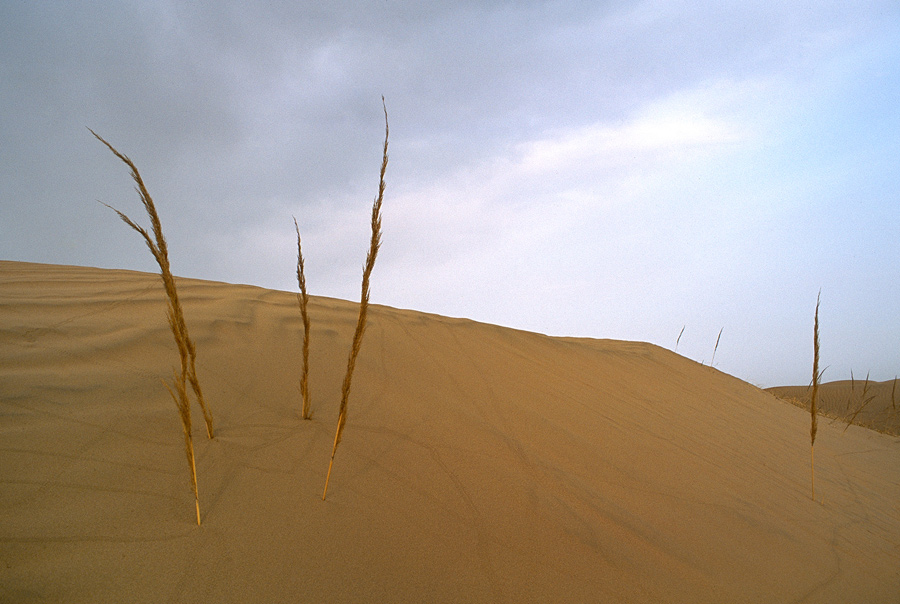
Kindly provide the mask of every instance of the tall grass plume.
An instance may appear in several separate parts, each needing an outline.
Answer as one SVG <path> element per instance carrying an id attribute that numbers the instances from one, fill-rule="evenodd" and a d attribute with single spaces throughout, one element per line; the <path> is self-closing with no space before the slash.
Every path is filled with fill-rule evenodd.
<path id="1" fill-rule="evenodd" d="M 190 383 L 203 413 L 208 437 L 213 438 L 212 416 L 203 396 L 195 368 L 196 348 L 189 335 L 177 291 L 175 279 L 170 270 L 167 244 L 163 235 L 161 223 L 153 201 L 137 168 L 130 158 L 116 150 L 113 146 L 90 128 L 91 133 L 115 155 L 128 166 L 142 202 L 151 222 L 153 234 L 152 239 L 148 232 L 122 212 L 106 203 L 102 204 L 114 211 L 124 222 L 141 235 L 159 265 L 167 300 L 167 318 L 179 352 L 181 371 L 175 375 L 175 391 L 166 385 L 179 409 L 187 441 L 188 456 L 191 464 L 192 484 L 196 498 L 197 493 L 196 476 L 191 435 L 191 416 L 186 384 Z M 197 497 L 197 519 L 200 524 L 199 505 Z"/>
<path id="2" fill-rule="evenodd" d="M 381 241 L 381 209 L 385 188 L 385 175 L 388 162 L 388 149 L 389 127 L 386 106 L 382 97 L 385 120 L 385 137 L 383 149 L 383 159 L 380 172 L 380 181 L 378 194 L 373 203 L 371 219 L 371 239 L 363 274 L 361 290 L 361 300 L 357 324 L 352 343 L 345 375 L 342 387 L 338 421 L 322 499 L 325 500 L 336 450 L 339 444 L 346 421 L 347 406 L 353 373 L 367 323 L 367 313 L 369 301 L 369 282 Z"/>
<path id="3" fill-rule="evenodd" d="M 311 419 L 310 404 L 310 397 L 308 380 L 309 370 L 309 353 L 310 321 L 308 311 L 308 301 L 309 297 L 307 293 L 300 232 L 296 218 L 294 216 L 294 222 L 297 235 L 298 258 L 297 265 L 297 276 L 299 288 L 298 299 L 304 330 L 304 336 L 302 348 L 302 367 L 300 385 L 302 401 L 302 418 L 306 420 Z"/>
<path id="4" fill-rule="evenodd" d="M 815 311 L 814 326 L 814 351 L 812 383 L 811 404 L 810 408 L 811 420 L 810 436 L 811 440 L 811 491 L 812 499 L 815 500 L 814 463 L 814 445 L 817 432 L 817 401 L 820 376 L 819 367 L 819 354 L 820 350 L 819 335 L 819 309 L 821 292 L 819 292 Z"/>

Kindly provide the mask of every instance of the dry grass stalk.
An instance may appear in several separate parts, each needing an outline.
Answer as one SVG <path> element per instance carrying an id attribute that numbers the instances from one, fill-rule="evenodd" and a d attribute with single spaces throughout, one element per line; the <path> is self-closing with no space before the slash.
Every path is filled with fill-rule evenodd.
<path id="1" fill-rule="evenodd" d="M 94 131 L 89 129 L 93 135 L 130 168 L 131 175 L 136 184 L 136 189 L 150 218 L 153 232 L 153 239 L 146 230 L 120 211 L 106 203 L 102 204 L 113 210 L 127 224 L 141 235 L 160 267 L 163 282 L 168 301 L 168 318 L 181 358 L 182 372 L 194 391 L 204 416 L 208 437 L 213 438 L 212 417 L 204 398 L 196 373 L 195 362 L 196 352 L 194 344 L 189 336 L 177 291 L 174 277 L 171 273 L 166 242 L 162 232 L 161 222 L 152 199 L 147 190 L 136 166 L 127 156 L 121 153 Z"/>
<path id="2" fill-rule="evenodd" d="M 146 188 L 137 168 L 130 159 L 93 131 L 89 129 L 91 133 L 129 167 L 138 192 L 151 221 L 153 233 L 153 239 L 146 230 L 120 211 L 107 204 L 103 204 L 115 211 L 122 220 L 141 235 L 159 265 L 168 302 L 167 311 L 168 322 L 178 348 L 180 360 L 180 373 L 176 371 L 174 378 L 175 391 L 163 380 L 164 384 L 175 402 L 182 420 L 187 455 L 190 467 L 192 488 L 195 498 L 196 518 L 199 526 L 201 520 L 192 435 L 191 413 L 186 384 L 190 383 L 204 415 L 208 437 L 213 438 L 212 417 L 204 398 L 196 374 L 195 362 L 196 352 L 194 344 L 189 336 L 177 291 L 174 277 L 170 269 L 167 245 L 162 232 L 161 223 L 153 201 Z"/>
<path id="3" fill-rule="evenodd" d="M 347 404 L 349 396 L 352 376 L 362 341 L 367 322 L 367 314 L 369 299 L 369 280 L 381 242 L 381 209 L 385 188 L 385 175 L 388 162 L 388 144 L 389 130 L 387 110 L 382 96 L 385 119 L 385 138 L 383 150 L 383 160 L 380 172 L 380 182 L 378 194 L 373 204 L 371 220 L 371 237 L 370 246 L 364 269 L 361 290 L 361 301 L 358 319 L 348 360 L 347 368 L 342 386 L 341 402 L 339 409 L 339 415 L 331 457 L 322 498 L 325 500 L 336 450 L 339 444 L 346 419 Z"/>
<path id="4" fill-rule="evenodd" d="M 190 468 L 192 489 L 195 499 L 196 518 L 198 527 L 201 523 L 196 468 L 192 438 L 190 404 L 187 394 L 186 388 L 185 375 L 183 371 L 180 375 L 175 371 L 173 382 L 175 385 L 175 392 L 163 379 L 163 383 L 171 395 L 177 406 L 182 419 L 183 430 L 185 439 L 185 449 Z"/>
<path id="5" fill-rule="evenodd" d="M 818 320 L 820 297 L 821 291 L 817 297 L 814 324 L 814 346 L 813 375 L 811 401 L 810 411 L 811 415 L 811 427 L 810 431 L 811 443 L 811 487 L 812 499 L 815 500 L 814 476 L 814 446 L 817 430 L 817 400 L 820 374 L 818 369 L 819 365 L 819 318 Z"/>
<path id="6" fill-rule="evenodd" d="M 680 340 L 686 327 L 686 325 L 685 325 L 680 332 L 676 340 L 675 352 L 677 352 L 677 349 L 680 342 Z"/>
<path id="7" fill-rule="evenodd" d="M 896 411 L 896 397 L 895 399 L 896 392 L 897 380 L 897 376 L 895 376 L 892 387 L 891 399 L 892 409 Z"/>
<path id="8" fill-rule="evenodd" d="M 845 411 L 849 412 L 851 404 L 854 399 L 855 391 L 855 380 L 854 373 L 851 367 L 851 386 L 850 393 L 848 396 L 847 402 L 845 407 Z"/>
<path id="9" fill-rule="evenodd" d="M 710 367 L 714 367 L 714 360 L 715 356 L 720 340 L 724 328 L 723 326 L 718 334 L 711 361 Z"/>
<path id="10" fill-rule="evenodd" d="M 860 398 L 860 402 L 856 410 L 848 420 L 844 430 L 845 433 L 851 424 L 854 423 L 857 417 L 860 413 L 870 402 L 876 398 L 875 395 L 867 396 L 870 389 L 869 379 L 870 375 L 868 372 Z M 849 401 L 848 406 L 849 408 Z"/>
<path id="11" fill-rule="evenodd" d="M 309 297 L 307 293 L 300 233 L 297 221 L 294 216 L 294 222 L 297 235 L 298 256 L 297 271 L 297 276 L 299 288 L 298 298 L 304 330 L 304 337 L 302 349 L 302 370 L 300 384 L 302 403 L 302 418 L 306 420 L 311 419 L 310 406 L 310 397 L 308 381 L 309 369 L 309 351 L 310 321 L 308 311 L 308 301 Z"/>

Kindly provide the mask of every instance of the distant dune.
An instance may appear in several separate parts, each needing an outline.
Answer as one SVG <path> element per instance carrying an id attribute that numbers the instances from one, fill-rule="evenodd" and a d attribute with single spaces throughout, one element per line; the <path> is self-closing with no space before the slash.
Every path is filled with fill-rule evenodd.
<path id="1" fill-rule="evenodd" d="M 209 441 L 195 405 L 194 441 L 203 525 L 197 527 L 179 414 L 162 382 L 179 359 L 166 321 L 164 295 L 157 274 L 0 261 L 0 602 L 236 602 L 692 602 L 898 602 L 900 592 L 900 440 L 858 427 L 820 421 L 816 447 L 816 502 L 810 500 L 809 413 L 731 376 L 647 343 L 559 338 L 375 305 L 357 365 L 343 438 L 325 501 L 321 499 L 357 304 L 311 297 L 311 421 L 301 420 L 299 383 L 302 328 L 296 293 L 187 279 L 178 282 L 187 322 L 197 347 L 197 370 L 218 434 Z"/>
<path id="2" fill-rule="evenodd" d="M 821 414 L 845 425 L 850 421 L 857 425 L 895 436 L 900 436 L 900 379 L 895 386 L 894 380 L 882 382 L 866 382 L 864 375 L 862 379 L 836 381 L 820 384 L 817 406 Z M 784 386 L 765 389 L 769 392 L 786 401 L 808 410 L 810 405 L 811 389 L 807 386 Z"/>

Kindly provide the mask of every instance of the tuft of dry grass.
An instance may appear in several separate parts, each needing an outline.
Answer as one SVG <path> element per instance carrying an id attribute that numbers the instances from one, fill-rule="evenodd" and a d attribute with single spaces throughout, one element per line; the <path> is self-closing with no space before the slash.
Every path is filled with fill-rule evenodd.
<path id="1" fill-rule="evenodd" d="M 162 232 L 161 222 L 152 199 L 135 164 L 94 131 L 88 130 L 115 155 L 129 167 L 132 177 L 136 184 L 136 189 L 149 216 L 152 225 L 153 237 L 147 231 L 122 212 L 106 203 L 102 204 L 114 211 L 128 225 L 141 235 L 159 265 L 163 283 L 168 302 L 167 316 L 180 356 L 181 373 L 175 375 L 175 392 L 166 384 L 167 388 L 178 406 L 186 436 L 189 461 L 191 462 L 192 483 L 196 498 L 197 493 L 196 476 L 191 435 L 191 421 L 190 408 L 185 384 L 190 383 L 203 413 L 208 437 L 213 438 L 212 417 L 201 390 L 195 367 L 196 349 L 189 335 L 177 291 L 175 279 L 171 272 L 166 241 Z M 197 500 L 197 520 L 200 524 L 199 504 Z"/>
<path id="2" fill-rule="evenodd" d="M 860 413 L 870 402 L 876 398 L 875 395 L 869 395 L 870 387 L 870 374 L 867 373 L 862 392 L 860 397 L 860 401 L 856 410 L 847 420 L 847 424 L 844 430 L 846 432 L 850 425 L 854 423 L 857 417 Z M 853 399 L 853 381 L 851 381 L 851 393 L 850 398 Z M 849 410 L 850 401 L 849 398 L 847 405 Z M 851 379 L 852 377 L 852 369 L 851 371 Z"/>
<path id="3" fill-rule="evenodd" d="M 811 417 L 811 427 L 810 431 L 811 445 L 811 487 L 812 499 L 815 500 L 814 476 L 814 446 L 817 430 L 817 400 L 820 375 L 819 370 L 819 353 L 820 349 L 819 336 L 819 308 L 821 292 L 819 292 L 815 311 L 814 328 L 814 352 L 811 403 L 810 409 Z"/>
<path id="4" fill-rule="evenodd" d="M 325 500 L 336 450 L 340 442 L 343 429 L 346 422 L 346 415 L 352 377 L 367 322 L 367 313 L 369 301 L 369 282 L 381 241 L 381 209 L 385 188 L 385 175 L 388 162 L 388 149 L 389 127 L 386 106 L 382 97 L 385 120 L 385 137 L 383 149 L 383 159 L 380 172 L 380 181 L 378 194 L 373 203 L 371 219 L 371 239 L 363 274 L 361 290 L 361 300 L 358 319 L 348 360 L 347 368 L 342 386 L 341 398 L 338 421 L 322 499 Z"/>
<path id="5" fill-rule="evenodd" d="M 296 218 L 294 216 L 294 222 L 297 235 L 298 258 L 297 267 L 297 276 L 299 288 L 298 299 L 304 330 L 304 336 L 302 350 L 302 370 L 300 384 L 302 403 L 302 418 L 306 420 L 311 419 L 309 386 L 308 382 L 309 368 L 309 353 L 310 321 L 308 311 L 308 301 L 309 297 L 307 293 L 300 232 Z"/>
<path id="6" fill-rule="evenodd" d="M 855 376 L 851 367 L 851 384 L 850 391 L 845 407 L 845 411 L 849 412 L 850 407 L 851 403 L 854 398 L 855 390 Z"/>

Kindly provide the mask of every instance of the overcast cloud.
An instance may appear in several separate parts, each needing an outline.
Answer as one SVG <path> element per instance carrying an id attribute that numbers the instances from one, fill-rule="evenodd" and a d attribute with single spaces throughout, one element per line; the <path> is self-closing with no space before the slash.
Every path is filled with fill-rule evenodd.
<path id="1" fill-rule="evenodd" d="M 715 367 L 761 386 L 809 382 L 815 297 L 822 289 L 822 348 L 827 380 L 866 374 L 883 381 L 900 373 L 900 248 L 897 236 L 900 212 L 900 9 L 895 0 L 800 3 L 663 1 L 569 2 L 290 2 L 93 2 L 0 4 L 0 259 L 156 271 L 142 241 L 97 199 L 146 222 L 126 169 L 85 128 L 94 129 L 136 162 L 160 211 L 175 274 L 295 291 L 296 248 L 292 214 L 300 222 L 310 293 L 356 300 L 368 239 L 368 215 L 377 186 L 384 132 L 381 96 L 386 97 L 391 129 L 383 246 L 373 277 L 371 301 L 558 335 L 645 340 L 673 349 L 683 327 L 678 353 L 709 363 L 719 329 L 723 330 Z"/>

